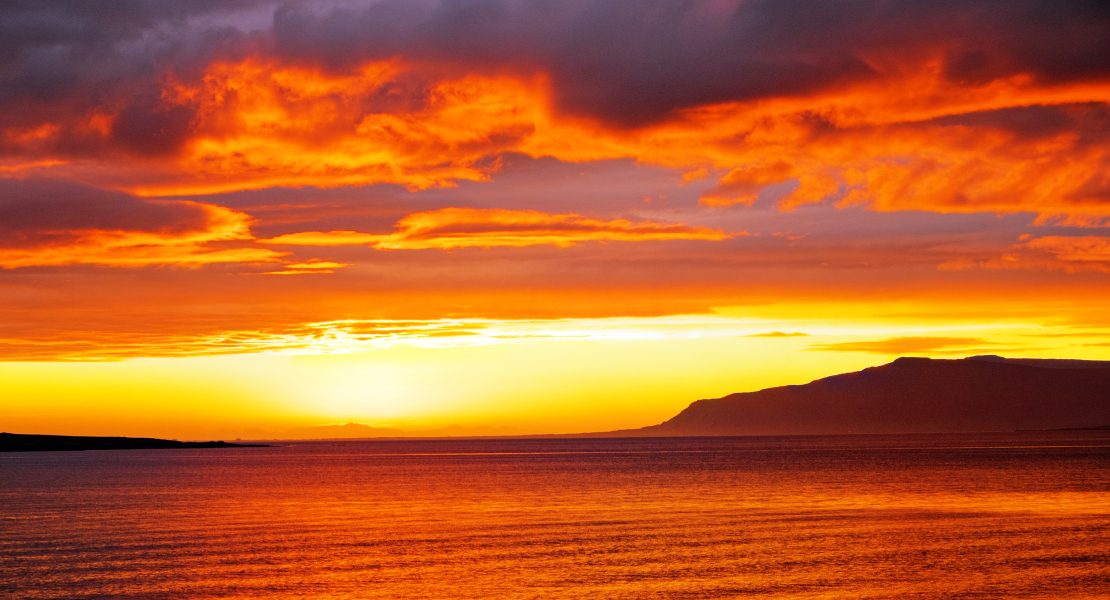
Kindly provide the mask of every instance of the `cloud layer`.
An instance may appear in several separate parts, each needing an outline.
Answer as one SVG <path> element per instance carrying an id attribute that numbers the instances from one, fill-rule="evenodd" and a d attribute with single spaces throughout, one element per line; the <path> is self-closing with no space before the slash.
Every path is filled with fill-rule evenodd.
<path id="1" fill-rule="evenodd" d="M 1103 225 L 1110 215 L 1110 11 L 1100 3 L 1033 0 L 942 3 L 913 0 L 803 2 L 654 0 L 636 6 L 602 0 L 452 2 L 385 0 L 349 9 L 316 4 L 126 3 L 126 9 L 99 12 L 78 4 L 17 3 L 4 10 L 0 32 L 0 153 L 8 170 L 61 171 L 144 194 L 202 193 L 283 185 L 343 186 L 388 182 L 419 189 L 490 178 L 505 151 L 583 161 L 626 157 L 685 170 L 712 169 L 720 179 L 702 198 L 708 205 L 750 204 L 767 185 L 792 181 L 795 188 L 779 200 L 784 209 L 825 201 L 891 210 L 1030 212 L 1076 225 Z"/>
<path id="2" fill-rule="evenodd" d="M 939 268 L 954 271 L 978 267 L 994 269 L 1026 269 L 1057 270 L 1069 272 L 1093 271 L 1110 273 L 1110 237 L 1102 236 L 1063 236 L 1053 235 L 1038 237 L 1024 235 L 1020 243 L 1013 245 L 1008 251 L 983 259 L 977 260 L 966 257 L 942 263 Z"/>
<path id="3" fill-rule="evenodd" d="M 566 247 L 582 242 L 591 241 L 724 240 L 736 235 L 704 227 L 693 227 L 682 224 L 667 225 L 649 222 L 634 223 L 625 219 L 607 220 L 594 219 L 575 214 L 553 214 L 530 210 L 446 208 L 408 215 L 398 222 L 394 234 L 379 235 L 345 231 L 292 233 L 261 241 L 265 243 L 317 246 L 368 245 L 381 250 L 449 249 L 471 247 L 519 247 L 539 245 Z"/>
<path id="4" fill-rule="evenodd" d="M 845 352 L 863 352 L 890 355 L 904 355 L 921 353 L 934 354 L 962 354 L 973 353 L 975 349 L 993 346 L 993 342 L 979 338 L 965 337 L 930 337 L 908 336 L 889 338 L 881 340 L 848 342 L 825 344 L 821 344 L 810 346 L 810 350 Z"/>
<path id="5" fill-rule="evenodd" d="M 213 248 L 208 245 L 215 242 L 250 240 L 250 216 L 219 206 L 189 201 L 155 201 L 58 180 L 28 180 L 0 179 L 0 268 L 81 264 L 132 267 L 163 264 L 189 266 L 216 263 L 273 261 L 283 253 L 267 249 L 252 247 Z"/>
<path id="6" fill-rule="evenodd" d="M 928 322 L 950 319 L 972 301 L 979 320 L 1013 301 L 1042 322 L 1105 324 L 1110 182 L 1110 8 L 1099 2 L 866 0 L 647 0 L 634 4 L 604 0 L 413 0 L 301 1 L 127 0 L 111 3 L 14 1 L 0 5 L 0 327 L 26 357 L 94 357 L 118 339 L 122 358 L 169 347 L 166 354 L 222 353 L 271 347 L 309 350 L 318 330 L 285 337 L 297 324 L 354 319 L 549 318 L 684 314 L 843 301 L 941 305 Z M 960 352 L 977 348 L 979 338 L 805 339 L 823 334 L 804 320 L 735 333 L 769 346 L 825 342 L 825 360 L 853 357 L 832 352 Z M 251 331 L 273 339 L 256 348 Z"/>

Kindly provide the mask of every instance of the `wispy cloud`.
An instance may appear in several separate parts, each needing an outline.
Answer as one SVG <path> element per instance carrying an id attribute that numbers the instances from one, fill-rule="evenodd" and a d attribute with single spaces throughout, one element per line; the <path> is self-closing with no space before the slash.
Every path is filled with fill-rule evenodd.
<path id="1" fill-rule="evenodd" d="M 1036 269 L 1057 270 L 1070 272 L 1095 271 L 1110 273 L 1110 236 L 1045 236 L 1041 237 L 1025 236 L 1022 242 L 1014 245 L 1007 251 L 989 258 L 977 260 L 970 258 L 955 259 L 941 264 L 940 268 L 946 270 L 960 270 L 977 267 L 996 269 Z"/>
<path id="2" fill-rule="evenodd" d="M 383 238 L 388 236 L 350 231 L 330 231 L 328 232 L 303 232 L 281 235 L 273 238 L 258 240 L 263 243 L 286 245 L 322 246 L 369 245 L 375 244 Z"/>
<path id="3" fill-rule="evenodd" d="M 735 321 L 725 318 L 687 316 L 681 317 L 582 319 L 421 319 L 399 320 L 377 319 L 346 319 L 318 322 L 301 322 L 282 325 L 264 324 L 265 319 L 252 326 L 248 317 L 241 318 L 243 325 L 236 327 L 232 318 L 198 330 L 197 318 L 182 324 L 193 328 L 188 330 L 172 327 L 162 330 L 139 327 L 124 329 L 73 330 L 60 326 L 36 329 L 32 335 L 0 337 L 0 353 L 8 361 L 107 361 L 146 357 L 179 357 L 261 353 L 306 354 L 337 354 L 370 351 L 399 346 L 434 347 L 525 343 L 537 339 L 657 339 L 671 337 L 686 339 L 691 335 L 727 339 L 752 326 L 749 320 Z"/>
<path id="4" fill-rule="evenodd" d="M 378 235 L 346 231 L 293 233 L 259 241 L 274 244 L 329 246 L 367 244 L 381 250 L 449 249 L 471 247 L 519 247 L 535 245 L 550 245 L 565 247 L 588 241 L 724 240 L 735 236 L 721 230 L 677 224 L 663 224 L 651 222 L 633 222 L 625 219 L 601 220 L 574 214 L 554 214 L 531 210 L 482 209 L 469 208 L 447 208 L 407 215 L 397 223 L 395 233 Z"/>
<path id="5" fill-rule="evenodd" d="M 285 270 L 265 272 L 260 274 L 267 275 L 289 275 L 312 274 L 327 274 L 334 273 L 336 269 L 342 268 L 350 266 L 349 264 L 324 261 L 312 261 L 301 263 L 293 263 L 284 265 Z"/>
<path id="6" fill-rule="evenodd" d="M 207 3 L 186 3 L 133 15 L 30 3 L 11 8 L 0 30 L 10 57 L 0 77 L 0 149 L 16 161 L 5 169 L 69 173 L 145 195 L 197 194 L 281 186 L 330 187 L 394 182 L 416 190 L 490 179 L 499 167 L 495 157 L 512 152 L 573 162 L 626 158 L 694 173 L 725 172 L 701 199 L 706 205 L 748 204 L 769 184 L 794 183 L 778 205 L 787 210 L 816 201 L 894 211 L 1034 213 L 1078 225 L 1104 225 L 1110 217 L 1110 185 L 1105 176 L 1110 140 L 1110 74 L 1105 15 L 1090 4 L 1036 0 L 962 3 L 835 1 L 803 9 L 776 2 L 648 2 L 638 11 L 617 10 L 590 0 L 536 4 L 511 0 L 490 9 L 484 4 L 375 2 L 358 8 L 283 6 L 260 31 L 241 31 Z"/>
<path id="7" fill-rule="evenodd" d="M 120 267 L 137 267 L 153 265 L 172 265 L 190 267 L 213 263 L 272 262 L 287 253 L 251 246 L 224 248 L 212 247 L 212 243 L 251 240 L 249 215 L 220 206 L 189 201 L 163 201 L 142 199 L 126 194 L 57 181 L 0 180 L 0 253 L 0 268 L 86 264 Z"/>
<path id="8" fill-rule="evenodd" d="M 844 352 L 863 352 L 879 354 L 896 355 L 915 353 L 956 353 L 965 352 L 971 349 L 993 346 L 998 344 L 980 338 L 966 337 L 896 337 L 879 340 L 846 342 L 826 344 L 817 344 L 809 346 L 808 350 Z"/>

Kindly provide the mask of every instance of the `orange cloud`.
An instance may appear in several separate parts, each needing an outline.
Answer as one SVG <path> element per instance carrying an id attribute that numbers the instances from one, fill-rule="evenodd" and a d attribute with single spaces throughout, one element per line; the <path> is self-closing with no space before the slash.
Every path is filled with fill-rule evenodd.
<path id="1" fill-rule="evenodd" d="M 274 261 L 285 253 L 257 247 L 213 248 L 210 243 L 253 239 L 249 231 L 250 215 L 219 206 L 189 201 L 149 200 L 75 184 L 46 180 L 0 180 L 0 190 L 5 195 L 0 203 L 0 268 L 86 264 L 125 267 L 156 265 L 196 266 L 213 263 Z"/>
<path id="2" fill-rule="evenodd" d="M 349 264 L 323 261 L 310 261 L 312 262 L 290 264 L 286 265 L 287 268 L 294 269 L 303 269 L 316 270 L 342 268 L 349 266 Z"/>
<path id="3" fill-rule="evenodd" d="M 791 337 L 796 337 L 807 336 L 810 335 L 802 332 L 789 332 L 773 331 L 771 332 L 747 335 L 742 337 L 766 337 L 770 338 Z"/>
<path id="4" fill-rule="evenodd" d="M 814 96 L 706 105 L 677 112 L 672 118 L 631 131 L 552 112 L 549 87 L 543 77 L 473 75 L 435 80 L 424 91 L 401 90 L 403 98 L 379 111 L 366 111 L 384 89 L 423 72 L 420 66 L 394 61 L 366 63 L 350 74 L 333 75 L 255 58 L 239 63 L 214 63 L 200 84 L 172 84 L 164 96 L 196 111 L 195 130 L 162 183 L 136 183 L 129 188 L 141 194 L 200 193 L 282 185 L 338 186 L 389 182 L 416 189 L 488 179 L 498 166 L 487 157 L 510 151 L 576 162 L 629 157 L 686 171 L 707 166 L 730 169 L 701 199 L 707 205 L 750 204 L 765 186 L 794 180 L 796 187 L 778 202 L 785 210 L 812 202 L 835 201 L 842 206 L 865 204 L 881 211 L 920 210 L 939 212 L 1034 212 L 1073 224 L 1101 225 L 1110 217 L 1110 186 L 1104 175 L 1110 159 L 1110 140 L 1097 133 L 1110 118 L 1110 84 L 1083 83 L 1049 86 L 1019 75 L 971 86 L 947 80 L 942 61 L 927 62 L 920 73 L 903 76 L 900 64 L 886 65 L 883 81 L 864 81 Z"/>
<path id="5" fill-rule="evenodd" d="M 553 214 L 530 210 L 447 208 L 408 215 L 398 222 L 394 233 L 383 235 L 366 234 L 347 231 L 294 233 L 259 241 L 274 244 L 333 246 L 340 245 L 369 244 L 380 250 L 446 249 L 476 247 L 551 245 L 565 247 L 584 241 L 719 240 L 728 239 L 736 235 L 713 229 L 679 224 L 666 225 L 650 222 L 634 223 L 625 219 L 607 220 L 594 219 L 575 214 Z"/>
<path id="6" fill-rule="evenodd" d="M 258 240 L 264 243 L 313 246 L 337 246 L 371 244 L 376 243 L 386 236 L 350 231 L 332 231 L 328 232 L 301 232 L 283 235 L 268 239 Z"/>
<path id="7" fill-rule="evenodd" d="M 1089 262 L 1106 263 L 1106 266 L 1110 266 L 1110 237 L 1086 236 L 1079 237 L 1048 236 L 1030 240 L 1025 243 L 1025 247 L 1046 250 L 1052 253 L 1060 260 L 1070 262 Z"/>
<path id="8" fill-rule="evenodd" d="M 1110 237 L 1094 236 L 1046 236 L 1037 238 L 1031 238 L 1013 246 L 1009 252 L 983 260 L 975 260 L 968 258 L 946 262 L 939 266 L 943 270 L 960 270 L 977 267 L 1001 269 L 1033 268 L 1037 269 L 1060 270 L 1071 272 L 1086 271 L 1097 271 L 1110 273 Z"/>
<path id="9" fill-rule="evenodd" d="M 835 202 L 840 206 L 865 205 L 881 211 L 1038 213 L 1044 222 L 1097 226 L 1110 222 L 1110 82 L 1095 80 L 1052 82 L 1020 73 L 979 81 L 952 80 L 947 55 L 911 59 L 871 58 L 873 75 L 803 95 L 781 94 L 755 99 L 706 103 L 675 110 L 631 130 L 556 111 L 551 78 L 541 70 L 516 69 L 499 75 L 480 71 L 464 75 L 397 58 L 364 62 L 347 70 L 328 70 L 256 55 L 237 62 L 212 62 L 196 80 L 165 77 L 152 115 L 168 121 L 159 131 L 175 131 L 172 145 L 150 149 L 141 163 L 113 152 L 99 153 L 89 168 L 42 150 L 78 135 L 59 123 L 34 122 L 0 131 L 9 152 L 27 159 L 8 163 L 6 169 L 73 174 L 144 195 L 198 194 L 276 186 L 336 186 L 396 183 L 417 189 L 490 179 L 499 164 L 490 158 L 509 151 L 576 162 L 628 158 L 682 170 L 690 181 L 710 168 L 728 170 L 701 198 L 706 205 L 750 204 L 765 186 L 792 181 L 796 187 L 778 202 L 784 210 L 815 202 Z M 125 140 L 136 115 L 93 112 L 82 117 L 81 140 Z"/>
<path id="10" fill-rule="evenodd" d="M 495 165 L 481 162 L 486 157 L 518 149 L 543 117 L 541 92 L 537 83 L 506 77 L 467 77 L 430 82 L 427 89 L 397 90 L 397 79 L 419 74 L 397 60 L 367 63 L 348 75 L 326 75 L 317 69 L 285 66 L 276 61 L 253 58 L 240 63 L 212 64 L 201 82 L 188 85 L 176 81 L 163 92 L 172 102 L 196 110 L 194 132 L 170 167 L 178 173 L 166 183 L 132 185 L 130 190 L 145 195 L 194 194 L 279 186 L 335 186 L 398 183 L 413 189 L 452 185 L 459 180 L 486 181 Z M 398 97 L 381 99 L 383 89 L 388 88 Z"/>
<path id="11" fill-rule="evenodd" d="M 896 337 L 882 340 L 850 342 L 811 345 L 808 350 L 846 352 L 863 352 L 896 355 L 918 353 L 960 353 L 979 347 L 995 345 L 994 343 L 979 338 L 961 337 Z"/>
<path id="12" fill-rule="evenodd" d="M 735 169 L 719 180 L 717 186 L 704 193 L 701 198 L 701 203 L 712 206 L 725 206 L 735 204 L 741 204 L 750 205 L 757 199 L 759 191 L 771 184 L 784 182 L 790 179 L 795 173 L 793 166 L 781 160 L 768 164 L 742 167 Z"/>
<path id="13" fill-rule="evenodd" d="M 32 339 L 0 338 L 0 351 L 8 361 L 58 360 L 63 361 L 111 361 L 142 357 L 185 357 L 267 352 L 324 353 L 368 351 L 394 344 L 455 344 L 449 340 L 437 342 L 444 338 L 483 336 L 487 339 L 461 341 L 466 344 L 489 343 L 505 335 L 487 335 L 486 329 L 515 331 L 534 322 L 472 320 L 460 321 L 442 319 L 401 321 L 346 319 L 316 323 L 300 323 L 252 328 L 248 326 L 187 334 L 154 331 L 130 332 L 86 331 L 76 336 L 74 332 L 51 336 L 39 335 Z"/>
<path id="14" fill-rule="evenodd" d="M 287 275 L 310 274 L 329 274 L 334 273 L 336 268 L 342 268 L 350 266 L 349 264 L 324 261 L 309 261 L 311 262 L 288 264 L 284 265 L 286 270 L 261 273 L 267 275 Z"/>
<path id="15" fill-rule="evenodd" d="M 947 213 L 996 212 L 1032 212 L 1073 225 L 1099 225 L 1110 221 L 1110 184 L 1103 175 L 1110 160 L 1110 137 L 1084 129 L 1092 122 L 1101 133 L 1110 121 L 1110 85 L 1043 88 L 1019 77 L 975 89 L 950 85 L 936 72 L 878 86 L 862 84 L 837 94 L 805 99 L 770 101 L 755 105 L 732 104 L 689 112 L 699 125 L 723 135 L 743 135 L 744 143 L 721 149 L 710 160 L 718 166 L 762 164 L 769 155 L 790 166 L 790 178 L 799 186 L 778 201 L 785 210 L 812 202 L 834 201 L 840 206 L 866 205 L 880 211 L 917 210 Z M 785 176 L 739 177 L 734 170 L 703 195 L 702 204 L 715 205 L 752 201 L 761 189 Z M 740 195 L 724 193 L 736 178 L 744 185 Z M 920 95 L 915 100 L 892 89 L 916 89 Z"/>
<path id="16" fill-rule="evenodd" d="M 156 238 L 141 234 L 133 236 L 125 232 L 83 232 L 89 234 L 76 243 L 47 249 L 21 250 L 0 249 L 0 268 L 6 269 L 33 266 L 54 266 L 76 264 L 87 264 L 118 267 L 138 267 L 154 265 L 170 265 L 192 267 L 216 263 L 235 263 L 272 262 L 286 254 L 258 248 L 242 248 L 222 250 L 211 250 L 193 242 L 181 242 L 172 238 Z"/>

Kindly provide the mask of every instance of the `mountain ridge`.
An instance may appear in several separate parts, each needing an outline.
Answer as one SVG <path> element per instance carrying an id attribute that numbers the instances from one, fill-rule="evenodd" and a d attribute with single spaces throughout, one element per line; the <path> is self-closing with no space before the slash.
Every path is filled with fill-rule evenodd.
<path id="1" fill-rule="evenodd" d="M 921 433 L 1025 430 L 1101 427 L 1110 424 L 1110 361 L 1077 361 L 1062 359 L 1008 359 L 991 355 L 952 360 L 904 357 L 887 364 L 818 379 L 806 384 L 789 385 L 695 401 L 674 417 L 660 424 L 636 429 L 606 432 L 615 436 L 814 435 L 858 433 Z"/>

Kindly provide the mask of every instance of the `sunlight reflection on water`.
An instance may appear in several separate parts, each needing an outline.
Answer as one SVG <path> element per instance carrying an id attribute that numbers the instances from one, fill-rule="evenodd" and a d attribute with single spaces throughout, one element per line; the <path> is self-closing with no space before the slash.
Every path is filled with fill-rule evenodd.
<path id="1" fill-rule="evenodd" d="M 0 458 L 3 516 L 0 526 L 0 593 L 19 598 L 717 598 L 744 596 L 784 598 L 1107 598 L 1110 586 L 1110 434 L 1103 431 L 947 436 L 896 436 L 583 440 L 484 440 L 296 443 L 274 448 L 7 454 Z"/>

